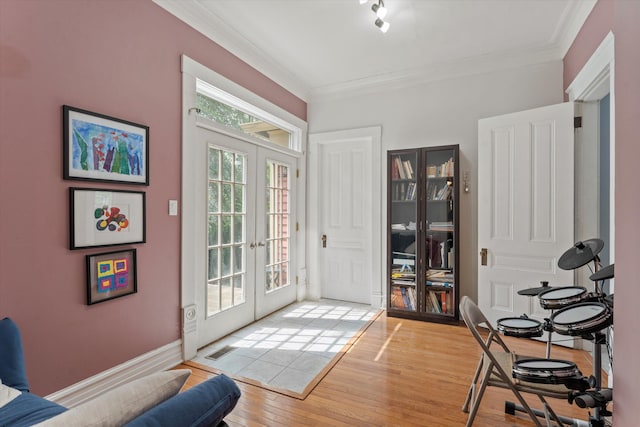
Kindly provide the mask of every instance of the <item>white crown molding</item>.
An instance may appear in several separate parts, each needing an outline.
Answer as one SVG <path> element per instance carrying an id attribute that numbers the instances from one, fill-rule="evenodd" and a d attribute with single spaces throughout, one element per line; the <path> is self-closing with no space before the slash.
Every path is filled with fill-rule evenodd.
<path id="1" fill-rule="evenodd" d="M 201 4 L 200 0 L 191 1 L 169 0 L 152 0 L 152 1 L 243 61 L 301 99 L 306 102 L 310 95 L 308 86 L 297 78 L 288 70 L 272 60 L 240 33 L 227 24 L 223 20 Z"/>
<path id="2" fill-rule="evenodd" d="M 445 79 L 558 60 L 562 60 L 598 0 L 570 0 L 549 42 L 550 46 L 533 52 L 529 51 L 507 52 L 434 64 L 418 69 L 399 71 L 321 87 L 311 88 L 285 68 L 267 56 L 238 31 L 227 24 L 218 16 L 202 5 L 201 0 L 188 1 L 170 0 L 152 0 L 157 4 L 277 83 L 306 102 L 319 99 L 350 96 L 377 91 L 382 89 L 407 87 Z"/>
<path id="3" fill-rule="evenodd" d="M 571 0 L 568 6 L 565 10 L 561 19 L 559 22 L 551 41 L 558 47 L 558 51 L 563 59 L 573 43 L 583 25 L 597 2 L 597 0 Z"/>
<path id="4" fill-rule="evenodd" d="M 174 367 L 182 362 L 182 340 L 177 340 L 164 346 L 130 360 L 65 388 L 49 395 L 44 398 L 70 408 L 100 396 L 105 392 L 139 378 Z"/>
<path id="5" fill-rule="evenodd" d="M 341 84 L 328 86 L 316 89 L 312 93 L 311 101 L 321 101 L 375 93 L 381 90 L 398 90 L 404 88 L 422 85 L 439 81 L 527 66 L 531 66 L 561 60 L 558 56 L 556 47 L 546 48 L 535 51 L 502 53 L 493 55 L 485 55 L 481 57 L 473 57 L 430 65 L 419 69 L 407 70 L 401 73 L 392 73 L 370 78 L 347 82 Z"/>

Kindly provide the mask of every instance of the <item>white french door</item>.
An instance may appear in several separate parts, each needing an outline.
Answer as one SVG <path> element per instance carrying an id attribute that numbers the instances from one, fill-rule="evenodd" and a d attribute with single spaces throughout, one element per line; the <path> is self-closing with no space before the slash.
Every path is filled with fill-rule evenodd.
<path id="1" fill-rule="evenodd" d="M 259 213 L 256 219 L 256 245 L 255 249 L 256 265 L 260 267 L 256 271 L 256 306 L 255 315 L 256 319 L 263 317 L 294 301 L 296 297 L 295 259 L 296 237 L 295 205 L 296 195 L 296 159 L 283 153 L 259 148 L 257 154 L 258 186 L 256 206 Z"/>
<path id="2" fill-rule="evenodd" d="M 296 296 L 295 272 L 295 158 L 203 127 L 197 127 L 196 143 L 188 150 L 191 160 L 195 197 L 188 198 L 193 201 L 184 207 L 185 214 L 194 220 L 195 227 L 182 232 L 190 233 L 191 239 L 182 239 L 193 246 L 193 283 L 197 312 L 197 346 L 202 347 L 294 301 Z"/>

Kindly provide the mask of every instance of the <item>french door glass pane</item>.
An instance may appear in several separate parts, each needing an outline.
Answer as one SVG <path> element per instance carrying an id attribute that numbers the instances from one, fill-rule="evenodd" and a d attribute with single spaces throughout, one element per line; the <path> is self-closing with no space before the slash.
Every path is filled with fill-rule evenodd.
<path id="1" fill-rule="evenodd" d="M 231 230 L 232 226 L 231 221 L 231 215 L 223 215 L 221 216 L 222 222 L 222 243 L 223 245 L 227 245 L 231 243 L 231 234 L 232 236 Z"/>
<path id="2" fill-rule="evenodd" d="M 219 240 L 219 236 L 218 232 L 219 226 L 218 222 L 219 220 L 219 215 L 209 215 L 208 220 L 208 243 L 209 247 L 218 245 Z"/>
<path id="3" fill-rule="evenodd" d="M 208 167 L 209 173 L 209 179 L 214 180 L 219 179 L 219 159 L 220 151 L 211 147 L 209 149 L 209 157 L 210 161 L 208 163 L 209 169 Z"/>
<path id="4" fill-rule="evenodd" d="M 211 213 L 219 212 L 219 182 L 209 182 L 208 208 L 208 211 Z"/>
<path id="5" fill-rule="evenodd" d="M 208 148 L 208 188 L 207 201 L 208 217 L 207 238 L 208 246 L 207 269 L 208 273 L 207 292 L 207 318 L 221 311 L 245 302 L 245 277 L 246 273 L 244 259 L 246 247 L 245 237 L 246 231 L 246 203 L 245 199 L 246 189 L 246 155 L 213 147 Z"/>
<path id="6" fill-rule="evenodd" d="M 290 285 L 288 278 L 289 255 L 288 250 L 290 243 L 289 218 L 290 214 L 289 205 L 290 184 L 289 179 L 290 172 L 288 166 L 268 160 L 266 167 L 266 200 L 265 204 L 266 216 L 266 248 L 265 285 L 268 292 Z"/>

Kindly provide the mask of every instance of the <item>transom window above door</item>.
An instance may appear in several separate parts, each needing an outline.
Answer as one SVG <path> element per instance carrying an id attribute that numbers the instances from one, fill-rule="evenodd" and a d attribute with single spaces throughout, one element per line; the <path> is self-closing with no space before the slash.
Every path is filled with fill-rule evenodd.
<path id="1" fill-rule="evenodd" d="M 251 105 L 244 105 L 245 102 L 205 82 L 198 80 L 196 86 L 196 101 L 197 111 L 199 115 L 226 127 L 242 133 L 247 134 L 280 147 L 297 151 L 301 151 L 300 134 L 300 129 L 292 126 L 276 117 Z"/>

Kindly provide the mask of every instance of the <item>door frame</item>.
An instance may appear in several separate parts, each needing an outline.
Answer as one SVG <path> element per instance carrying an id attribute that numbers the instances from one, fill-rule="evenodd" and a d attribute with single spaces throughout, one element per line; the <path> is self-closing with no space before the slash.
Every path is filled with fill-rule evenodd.
<path id="1" fill-rule="evenodd" d="M 581 101 L 585 102 L 598 101 L 608 94 L 610 95 L 610 142 L 610 199 L 609 204 L 610 218 L 615 218 L 615 114 L 614 65 L 615 61 L 614 34 L 609 32 L 567 88 L 566 92 L 570 101 Z M 615 258 L 615 221 L 611 221 L 610 226 L 610 257 L 612 263 Z M 597 122 L 598 118 L 595 111 L 587 109 L 586 113 L 591 117 L 583 118 L 583 122 L 587 120 Z M 592 132 L 582 132 L 581 138 L 593 137 Z M 613 280 L 611 280 L 611 289 L 613 292 Z"/>
<path id="2" fill-rule="evenodd" d="M 599 101 L 609 93 L 610 98 L 609 119 L 611 124 L 609 134 L 610 153 L 609 214 L 611 219 L 609 229 L 609 249 L 610 263 L 614 263 L 615 257 L 615 92 L 614 87 L 615 41 L 614 34 L 610 31 L 604 38 L 598 47 L 566 89 L 566 93 L 570 101 L 587 102 Z M 596 108 L 583 108 L 583 123 L 588 122 L 596 123 L 600 120 Z M 585 131 L 578 134 L 578 138 L 598 138 L 597 131 L 600 125 L 591 127 L 590 131 Z M 603 358 L 603 365 L 609 373 L 608 381 L 611 387 L 613 381 L 613 374 L 611 366 L 608 360 L 608 355 L 604 351 Z M 592 351 L 593 345 L 590 341 L 582 340 L 582 349 Z M 612 294 L 615 286 L 615 281 L 613 277 L 610 281 L 610 290 Z M 613 342 L 613 331 L 609 330 L 609 341 Z M 580 143 L 577 139 L 576 144 Z"/>
<path id="3" fill-rule="evenodd" d="M 193 178 L 186 172 L 194 169 L 185 161 L 188 144 L 196 139 L 196 123 L 198 119 L 196 104 L 197 80 L 202 80 L 224 91 L 244 103 L 246 107 L 252 107 L 264 111 L 290 124 L 299 130 L 299 152 L 270 144 L 259 139 L 230 129 L 209 121 L 209 129 L 223 134 L 296 157 L 299 174 L 296 206 L 297 216 L 296 220 L 300 225 L 297 237 L 296 257 L 298 270 L 294 273 L 301 279 L 297 287 L 298 301 L 304 297 L 304 286 L 306 274 L 306 225 L 304 220 L 306 213 L 306 165 L 307 123 L 289 112 L 188 57 L 182 54 L 181 59 L 182 87 L 182 128 L 181 143 L 182 165 L 181 195 L 180 200 L 183 206 L 194 203 L 197 196 L 193 190 Z M 187 218 L 184 214 L 184 209 L 180 208 L 179 212 L 181 223 L 181 253 L 180 294 L 182 349 L 183 360 L 189 360 L 196 356 L 198 348 L 197 341 L 197 316 L 201 315 L 196 304 L 196 299 L 193 274 L 188 267 L 193 257 L 195 249 L 193 245 L 189 245 L 188 238 L 197 226 L 192 218 Z"/>
<path id="4" fill-rule="evenodd" d="M 371 306 L 382 307 L 385 300 L 382 273 L 382 231 L 385 227 L 382 223 L 382 185 L 383 167 L 381 161 L 381 138 L 382 128 L 378 126 L 369 127 L 338 131 L 315 133 L 309 135 L 308 176 L 308 213 L 307 239 L 309 243 L 308 252 L 308 273 L 307 296 L 311 299 L 319 299 L 321 295 L 320 273 L 319 268 L 321 232 L 320 227 L 321 221 L 320 214 L 320 183 L 321 167 L 320 150 L 321 146 L 338 141 L 346 143 L 350 140 L 368 138 L 371 145 L 372 155 L 372 164 L 370 180 L 373 184 L 371 222 L 372 250 L 371 255 L 372 277 Z"/>

